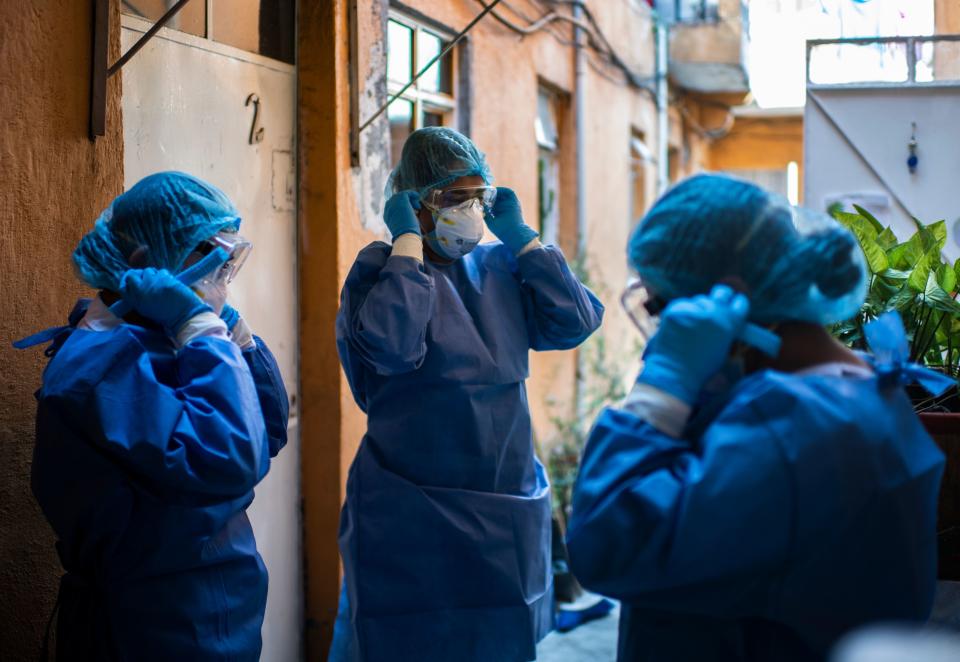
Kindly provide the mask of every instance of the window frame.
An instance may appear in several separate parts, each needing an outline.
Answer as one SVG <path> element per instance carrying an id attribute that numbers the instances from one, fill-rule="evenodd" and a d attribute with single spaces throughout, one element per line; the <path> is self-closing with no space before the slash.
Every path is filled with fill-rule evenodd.
<path id="1" fill-rule="evenodd" d="M 537 109 L 534 126 L 534 135 L 537 146 L 538 229 L 545 244 L 559 244 L 561 219 L 560 214 L 560 198 L 562 194 L 561 160 L 563 155 L 561 135 L 560 106 L 561 100 L 558 94 L 550 86 L 540 83 L 537 90 Z M 541 119 L 541 101 L 545 101 L 551 116 L 552 142 L 546 134 L 546 127 Z M 552 196 L 549 210 L 544 209 L 545 202 L 546 184 L 548 180 L 554 184 L 549 192 Z"/>
<path id="2" fill-rule="evenodd" d="M 191 4 L 196 3 L 204 7 L 204 27 L 202 35 L 167 24 L 162 28 L 201 40 L 217 47 L 231 49 L 269 60 L 288 66 L 296 66 L 296 42 L 297 38 L 296 29 L 296 19 L 294 19 L 293 31 L 293 61 L 289 61 L 259 52 L 259 50 L 251 50 L 232 44 L 217 40 L 214 27 L 214 15 L 215 11 L 214 0 L 193 0 Z M 138 21 L 143 21 L 151 25 L 155 25 L 158 19 L 152 19 L 140 13 L 136 6 L 131 3 L 120 2 L 119 12 L 121 16 L 127 16 Z"/>
<path id="3" fill-rule="evenodd" d="M 720 22 L 720 0 L 674 0 L 673 5 L 674 18 L 677 23 L 686 25 L 711 24 L 716 24 Z"/>
<path id="4" fill-rule="evenodd" d="M 454 126 L 457 120 L 457 93 L 459 82 L 460 47 L 455 47 L 449 54 L 450 94 L 434 92 L 421 89 L 419 78 L 398 99 L 413 103 L 413 131 L 423 128 L 423 117 L 425 113 L 439 114 L 442 118 L 442 126 Z M 418 56 L 420 33 L 426 32 L 441 39 L 445 47 L 454 38 L 455 34 L 431 24 L 424 23 L 398 9 L 390 8 L 386 18 L 412 30 L 411 53 L 412 70 L 409 76 L 413 77 L 419 71 Z M 387 94 L 390 99 L 403 88 L 406 82 L 398 82 L 389 78 L 389 46 L 387 57 Z"/>

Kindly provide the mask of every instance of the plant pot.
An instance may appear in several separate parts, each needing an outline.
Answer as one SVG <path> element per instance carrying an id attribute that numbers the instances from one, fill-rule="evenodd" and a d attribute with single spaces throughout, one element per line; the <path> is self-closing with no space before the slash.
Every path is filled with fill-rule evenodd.
<path id="1" fill-rule="evenodd" d="M 938 502 L 938 550 L 939 554 L 938 577 L 943 580 L 960 581 L 960 413 L 920 413 L 919 417 L 927 431 L 938 445 L 945 456 L 946 462 Z"/>

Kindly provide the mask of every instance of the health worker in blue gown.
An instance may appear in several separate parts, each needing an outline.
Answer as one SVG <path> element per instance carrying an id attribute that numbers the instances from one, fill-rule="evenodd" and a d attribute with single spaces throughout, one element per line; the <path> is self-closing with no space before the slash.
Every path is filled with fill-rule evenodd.
<path id="1" fill-rule="evenodd" d="M 186 174 L 167 172 L 148 176 L 113 202 L 72 255 L 80 278 L 100 293 L 77 303 L 68 324 L 19 342 L 20 347 L 52 340 L 39 392 L 32 489 L 56 536 L 63 569 L 57 607 L 56 660 L 157 660 L 258 661 L 268 581 L 246 512 L 273 456 L 286 444 L 288 401 L 277 365 L 268 348 L 225 301 L 228 285 L 252 246 L 239 233 L 239 214 L 221 190 Z"/>
<path id="2" fill-rule="evenodd" d="M 852 234 L 828 218 L 794 209 L 750 183 L 706 174 L 680 183 L 655 204 L 629 241 L 628 258 L 639 277 L 622 299 L 643 330 L 653 332 L 635 388 L 623 402 L 602 412 L 589 437 L 576 486 L 567 543 L 574 573 L 587 588 L 622 600 L 618 658 L 621 662 L 681 660 L 767 661 L 824 660 L 833 644 L 846 632 L 875 621 L 923 621 L 931 610 L 936 578 L 936 506 L 944 458 L 917 418 L 902 385 L 915 379 L 936 393 L 953 381 L 909 363 L 904 329 L 898 315 L 883 316 L 864 327 L 871 354 L 856 354 L 833 339 L 824 326 L 857 315 L 867 290 L 864 258 Z"/>
<path id="3" fill-rule="evenodd" d="M 331 660 L 398 661 L 517 662 L 535 659 L 535 644 L 552 628 L 551 525 L 550 491 L 544 469 L 534 454 L 526 386 L 529 350 L 574 349 L 600 326 L 604 307 L 573 275 L 558 247 L 541 245 L 537 233 L 525 224 L 517 197 L 509 188 L 494 188 L 483 156 L 468 138 L 448 128 L 426 128 L 413 133 L 404 146 L 384 214 L 393 243 L 374 242 L 360 252 L 342 290 L 337 332 L 340 358 L 357 403 L 368 416 L 368 429 L 349 473 L 339 541 L 345 572 L 345 586 Z M 485 226 L 500 240 L 481 244 Z"/>

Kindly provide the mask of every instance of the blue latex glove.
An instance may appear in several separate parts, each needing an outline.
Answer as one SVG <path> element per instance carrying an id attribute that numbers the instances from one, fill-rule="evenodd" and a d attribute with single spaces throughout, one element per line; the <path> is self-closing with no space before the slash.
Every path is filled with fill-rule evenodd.
<path id="1" fill-rule="evenodd" d="M 386 203 L 384 213 L 384 220 L 394 240 L 400 236 L 408 233 L 422 235 L 417 212 L 420 208 L 421 203 L 417 192 L 408 190 L 395 193 Z"/>
<path id="2" fill-rule="evenodd" d="M 122 298 L 136 311 L 145 317 L 162 325 L 169 336 L 174 337 L 184 324 L 198 314 L 213 310 L 187 286 L 182 283 L 171 273 L 164 269 L 146 268 L 129 270 L 122 275 L 119 286 Z"/>
<path id="3" fill-rule="evenodd" d="M 731 347 L 742 331 L 749 312 L 749 301 L 744 295 L 735 293 L 730 287 L 720 285 L 715 287 L 710 294 L 672 301 L 664 311 L 658 331 L 651 340 L 638 381 L 670 394 L 692 406 L 706 381 L 721 369 L 728 357 Z"/>
<path id="4" fill-rule="evenodd" d="M 225 303 L 221 312 L 220 317 L 225 323 L 229 331 L 232 332 L 236 324 L 240 318 L 239 312 L 229 304 Z"/>
<path id="5" fill-rule="evenodd" d="M 524 223 L 520 203 L 514 191 L 505 187 L 498 187 L 496 200 L 491 211 L 486 217 L 487 225 L 496 237 L 514 254 L 518 253 L 540 234 Z"/>

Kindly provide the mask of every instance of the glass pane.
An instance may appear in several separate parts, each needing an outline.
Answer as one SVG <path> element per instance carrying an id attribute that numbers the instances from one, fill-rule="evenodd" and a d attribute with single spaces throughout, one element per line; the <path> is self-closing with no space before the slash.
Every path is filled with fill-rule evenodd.
<path id="1" fill-rule="evenodd" d="M 535 128 L 538 145 L 543 148 L 550 149 L 556 149 L 558 144 L 558 131 L 556 118 L 554 98 L 552 94 L 544 90 L 540 90 L 538 98 L 538 114 L 536 119 Z"/>
<path id="2" fill-rule="evenodd" d="M 438 126 L 443 126 L 443 115 L 440 113 L 426 111 L 423 113 L 422 124 L 423 127 Z"/>
<path id="3" fill-rule="evenodd" d="M 452 58 L 450 53 L 429 68 L 419 80 L 419 87 L 426 91 L 450 94 L 452 90 Z M 438 36 L 421 29 L 418 35 L 417 62 L 417 71 L 426 66 L 432 59 L 438 55 L 446 45 Z"/>
<path id="4" fill-rule="evenodd" d="M 412 48 L 413 30 L 391 19 L 388 23 L 388 54 L 387 61 L 388 78 L 398 83 L 404 84 L 410 81 L 412 77 Z"/>
<path id="5" fill-rule="evenodd" d="M 203 37 L 206 33 L 206 3 L 202 0 L 191 0 L 167 23 L 165 27 Z M 121 12 L 154 22 L 160 18 L 175 4 L 177 0 L 121 0 Z"/>
<path id="6" fill-rule="evenodd" d="M 407 138 L 413 132 L 413 102 L 403 99 L 398 99 L 388 106 L 388 116 L 390 128 L 391 144 L 391 167 L 395 167 L 399 161 L 403 146 Z"/>
<path id="7" fill-rule="evenodd" d="M 825 44 L 814 47 L 810 54 L 810 82 L 814 84 L 835 84 L 893 82 L 906 82 L 908 78 L 907 50 L 905 43 L 891 43 L 859 44 L 848 43 L 844 44 Z"/>
<path id="8" fill-rule="evenodd" d="M 295 0 L 214 0 L 212 16 L 212 40 L 289 63 L 294 63 L 295 23 Z M 191 0 L 198 3 L 204 0 Z"/>
<path id="9" fill-rule="evenodd" d="M 952 41 L 937 41 L 935 42 L 922 42 L 918 45 L 916 82 L 955 81 L 960 80 L 960 42 Z"/>
<path id="10" fill-rule="evenodd" d="M 538 161 L 539 233 L 540 231 L 542 243 L 556 245 L 558 241 L 559 219 L 558 199 L 559 183 L 559 164 L 556 153 L 545 150 L 540 150 Z"/>

